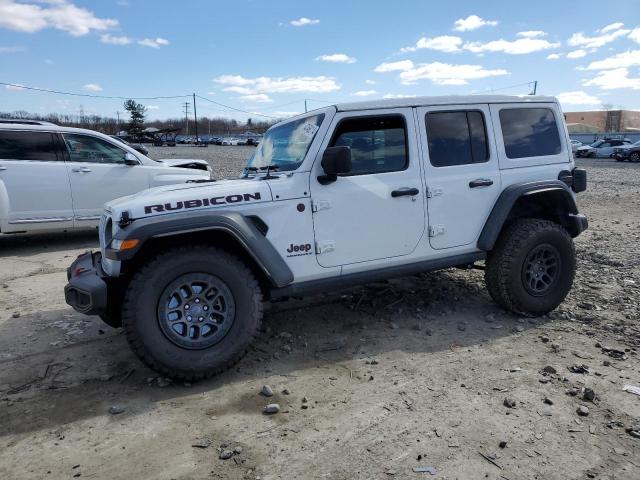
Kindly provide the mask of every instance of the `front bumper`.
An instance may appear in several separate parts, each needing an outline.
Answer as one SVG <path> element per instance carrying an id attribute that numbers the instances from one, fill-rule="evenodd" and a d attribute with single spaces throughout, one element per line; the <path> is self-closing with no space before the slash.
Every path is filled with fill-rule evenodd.
<path id="1" fill-rule="evenodd" d="M 67 276 L 69 283 L 64 287 L 65 297 L 65 301 L 78 312 L 89 315 L 95 315 L 104 314 L 107 308 L 108 288 L 105 278 L 106 277 L 101 267 L 101 256 L 100 252 L 86 252 L 78 257 L 67 270 Z"/>
<path id="2" fill-rule="evenodd" d="M 588 221 L 587 217 L 583 214 L 577 213 L 579 214 L 569 214 L 568 216 L 570 225 L 568 229 L 573 237 L 576 237 L 586 230 L 588 227 Z"/>

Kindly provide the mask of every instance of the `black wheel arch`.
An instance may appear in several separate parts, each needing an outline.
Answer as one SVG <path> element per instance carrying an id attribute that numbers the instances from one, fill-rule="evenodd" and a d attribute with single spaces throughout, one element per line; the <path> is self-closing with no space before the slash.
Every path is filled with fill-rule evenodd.
<path id="1" fill-rule="evenodd" d="M 552 221 L 561 225 L 567 230 L 572 237 L 576 237 L 587 228 L 587 220 L 585 216 L 579 213 L 573 194 L 565 183 L 559 180 L 551 180 L 522 183 L 511 185 L 504 190 L 497 200 L 484 226 L 477 243 L 479 249 L 485 251 L 492 250 L 502 230 L 520 218 L 537 218 Z"/>
<path id="2" fill-rule="evenodd" d="M 133 273 L 141 263 L 152 256 L 164 250 L 190 244 L 209 244 L 218 246 L 244 259 L 256 273 L 265 287 L 276 288 L 283 287 L 293 282 L 293 273 L 265 235 L 267 227 L 261 219 L 244 215 L 231 211 L 203 212 L 188 212 L 137 219 L 117 232 L 113 239 L 119 240 L 136 239 L 140 242 L 134 249 L 119 251 L 106 247 L 106 258 L 122 261 L 125 272 Z"/>

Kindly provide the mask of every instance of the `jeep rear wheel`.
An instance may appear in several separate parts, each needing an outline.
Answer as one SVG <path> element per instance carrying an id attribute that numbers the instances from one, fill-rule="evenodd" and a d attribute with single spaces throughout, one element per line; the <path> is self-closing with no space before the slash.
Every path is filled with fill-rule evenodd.
<path id="1" fill-rule="evenodd" d="M 556 308 L 565 298 L 572 286 L 576 265 L 574 245 L 572 239 L 563 227 L 551 221 L 535 219 L 523 219 L 515 222 L 502 233 L 493 250 L 488 254 L 485 273 L 485 280 L 490 294 L 494 301 L 510 311 L 537 316 L 545 314 Z"/>
<path id="2" fill-rule="evenodd" d="M 130 345 L 139 358 L 151 368 L 171 378 L 190 381 L 206 378 L 229 368 L 241 358 L 257 333 L 262 316 L 262 296 L 257 280 L 249 268 L 238 258 L 220 249 L 204 246 L 197 246 L 168 251 L 154 258 L 133 277 L 126 293 L 123 305 L 123 326 Z"/>

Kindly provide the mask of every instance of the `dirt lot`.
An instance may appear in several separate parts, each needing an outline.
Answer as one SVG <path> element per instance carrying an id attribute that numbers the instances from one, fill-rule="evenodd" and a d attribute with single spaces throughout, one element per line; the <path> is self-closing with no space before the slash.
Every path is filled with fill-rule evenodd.
<path id="1" fill-rule="evenodd" d="M 640 441 L 625 429 L 640 423 L 640 397 L 623 391 L 624 384 L 640 385 L 640 253 L 640 166 L 599 160 L 586 162 L 591 186 L 579 199 L 581 210 L 590 217 L 590 229 L 577 240 L 579 270 L 571 296 L 556 312 L 542 319 L 524 319 L 503 312 L 489 300 L 480 271 L 449 270 L 271 306 L 258 342 L 236 368 L 212 380 L 191 385 L 170 384 L 147 369 L 129 351 L 123 333 L 74 312 L 62 301 L 66 267 L 77 254 L 98 244 L 94 233 L 0 239 L 0 478 L 216 479 L 445 479 L 638 479 L 640 466 Z M 242 160 L 211 161 L 220 172 L 238 173 Z M 262 415 L 263 406 L 278 401 L 282 412 L 271 416 Z M 239 451 L 228 460 L 219 460 L 220 448 Z M 258 394 L 265 383 L 273 388 L 273 398 Z M 414 467 L 434 467 L 436 474 L 414 472 Z M 576 414 L 579 406 L 588 407 L 588 417 Z M 515 409 L 505 406 L 505 399 L 515 402 Z"/>

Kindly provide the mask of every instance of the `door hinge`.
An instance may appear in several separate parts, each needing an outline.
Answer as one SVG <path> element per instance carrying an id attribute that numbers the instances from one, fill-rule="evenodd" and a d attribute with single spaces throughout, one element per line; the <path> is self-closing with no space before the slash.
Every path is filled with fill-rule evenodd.
<path id="1" fill-rule="evenodd" d="M 327 200 L 313 200 L 312 203 L 312 212 L 318 212 L 318 211 L 331 208 L 331 203 Z"/>
<path id="2" fill-rule="evenodd" d="M 427 189 L 427 196 L 428 198 L 432 198 L 443 194 L 443 188 L 439 186 L 429 186 Z"/>
<path id="3" fill-rule="evenodd" d="M 438 225 L 433 225 L 429 226 L 429 237 L 434 237 L 439 235 L 443 235 L 445 232 L 445 226 L 442 224 L 436 224 Z"/>
<path id="4" fill-rule="evenodd" d="M 335 250 L 335 241 L 331 240 L 327 240 L 329 241 L 322 241 L 316 242 L 316 254 L 321 254 L 331 252 Z"/>

